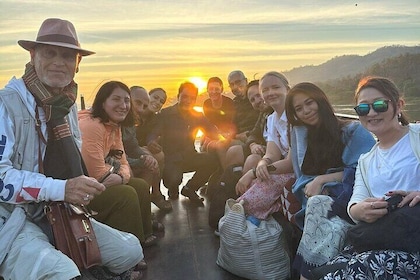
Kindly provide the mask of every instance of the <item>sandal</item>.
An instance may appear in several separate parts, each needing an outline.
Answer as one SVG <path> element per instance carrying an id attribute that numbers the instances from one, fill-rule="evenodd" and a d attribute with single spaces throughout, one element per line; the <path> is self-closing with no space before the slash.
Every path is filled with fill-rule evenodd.
<path id="1" fill-rule="evenodd" d="M 156 236 L 152 234 L 153 235 L 151 235 L 147 237 L 146 237 L 145 241 L 140 244 L 144 247 L 149 247 L 157 244 L 158 239 L 157 236 Z"/>
<path id="2" fill-rule="evenodd" d="M 164 196 L 160 194 L 154 195 L 155 194 L 151 194 L 151 202 L 155 204 L 160 210 L 166 211 L 170 211 L 172 210 L 172 206 L 170 202 L 167 200 L 166 200 Z"/>
<path id="3" fill-rule="evenodd" d="M 143 259 L 135 266 L 134 271 L 139 271 L 148 269 L 147 268 L 147 264 L 145 260 Z"/>
<path id="4" fill-rule="evenodd" d="M 165 226 L 163 224 L 156 220 L 152 220 L 152 228 L 154 232 L 164 232 L 165 228 Z"/>
<path id="5" fill-rule="evenodd" d="M 133 280 L 139 280 L 143 278 L 143 273 L 140 271 L 132 271 L 130 275 L 130 278 L 128 279 Z"/>

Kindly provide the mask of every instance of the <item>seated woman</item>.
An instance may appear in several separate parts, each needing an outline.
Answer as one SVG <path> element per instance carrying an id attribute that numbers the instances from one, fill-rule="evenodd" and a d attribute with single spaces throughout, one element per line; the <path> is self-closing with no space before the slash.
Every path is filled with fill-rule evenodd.
<path id="1" fill-rule="evenodd" d="M 152 234 L 151 206 L 149 188 L 148 183 L 142 179 L 131 177 L 128 163 L 124 152 L 121 134 L 121 125 L 133 123 L 133 117 L 130 107 L 130 98 L 128 86 L 117 81 L 110 81 L 100 87 L 90 110 L 79 111 L 79 123 L 82 134 L 82 156 L 87 168 L 89 175 L 102 182 L 107 188 L 101 195 L 95 197 L 90 204 L 91 209 L 98 212 L 96 219 L 118 229 L 132 233 L 137 236 L 143 246 L 149 246 L 157 243 L 157 237 Z M 104 175 L 109 171 L 111 166 L 104 160 L 111 154 L 115 154 L 114 159 L 117 163 L 116 170 L 104 179 Z"/>
<path id="2" fill-rule="evenodd" d="M 359 156 L 370 149 L 375 142 L 371 134 L 361 126 L 359 122 L 339 120 L 335 115 L 333 108 L 324 92 L 318 87 L 311 83 L 304 82 L 296 85 L 290 89 L 286 99 L 285 108 L 288 122 L 292 129 L 290 133 L 290 150 L 286 159 L 273 164 L 279 172 L 289 171 L 292 165 L 296 180 L 293 186 L 293 194 L 301 201 L 302 209 L 294 215 L 296 223 L 303 231 L 293 266 L 299 272 L 302 280 L 310 277 L 309 270 L 325 263 L 342 250 L 346 229 L 350 226 L 349 219 L 346 214 L 346 204 L 351 195 L 355 169 Z M 267 170 L 261 168 L 256 172 L 258 176 L 268 176 Z"/>
<path id="3" fill-rule="evenodd" d="M 377 137 L 378 142 L 369 152 L 361 156 L 357 170 L 353 193 L 348 205 L 348 212 L 351 218 L 357 223 L 361 221 L 372 223 L 387 215 L 387 209 L 388 203 L 384 200 L 384 196 L 402 195 L 404 198 L 398 206 L 419 207 L 420 197 L 420 124 L 410 124 L 403 110 L 404 102 L 395 84 L 388 79 L 380 77 L 366 77 L 360 81 L 355 94 L 357 105 L 355 109 L 363 126 Z M 334 263 L 347 262 L 347 267 L 326 276 L 326 279 L 360 279 L 368 275 L 375 275 L 375 279 L 420 279 L 420 273 L 419 253 L 410 253 L 393 250 L 382 250 L 357 253 L 349 245 L 344 253 L 338 256 Z M 378 234 L 387 234 L 386 231 Z"/>
<path id="4" fill-rule="evenodd" d="M 267 119 L 267 146 L 265 154 L 260 161 L 258 161 L 257 168 L 247 171 L 239 180 L 236 186 L 237 193 L 241 195 L 237 200 L 244 200 L 244 208 L 246 213 L 259 219 L 265 219 L 271 214 L 280 210 L 281 206 L 280 196 L 283 188 L 288 181 L 294 178 L 292 166 L 291 163 L 287 171 L 278 174 L 269 176 L 267 172 L 273 172 L 277 173 L 276 170 L 271 170 L 269 166 L 274 169 L 276 169 L 272 163 L 285 158 L 289 150 L 289 145 L 287 135 L 287 122 L 285 110 L 285 102 L 287 93 L 290 88 L 288 81 L 284 75 L 278 72 L 271 71 L 265 74 L 260 81 L 259 88 L 266 103 L 275 110 Z M 253 181 L 257 176 L 258 180 Z"/>

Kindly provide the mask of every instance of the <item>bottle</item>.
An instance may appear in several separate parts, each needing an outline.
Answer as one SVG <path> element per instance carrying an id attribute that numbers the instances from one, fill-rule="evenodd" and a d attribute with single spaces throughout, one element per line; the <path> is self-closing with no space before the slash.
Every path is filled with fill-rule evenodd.
<path id="1" fill-rule="evenodd" d="M 249 215 L 245 218 L 253 224 L 258 227 L 259 226 L 261 221 L 259 221 L 261 220 L 255 217 L 256 216 Z"/>

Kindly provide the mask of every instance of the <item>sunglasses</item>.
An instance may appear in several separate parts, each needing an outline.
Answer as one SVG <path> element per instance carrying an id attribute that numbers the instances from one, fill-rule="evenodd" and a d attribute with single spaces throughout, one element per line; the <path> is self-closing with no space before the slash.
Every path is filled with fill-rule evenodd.
<path id="1" fill-rule="evenodd" d="M 370 103 L 362 103 L 355 107 L 354 108 L 354 109 L 359 116 L 365 116 L 369 114 L 371 108 L 376 112 L 378 113 L 385 112 L 388 110 L 389 106 L 388 103 L 392 100 L 378 100 L 374 102 L 369 104 Z"/>

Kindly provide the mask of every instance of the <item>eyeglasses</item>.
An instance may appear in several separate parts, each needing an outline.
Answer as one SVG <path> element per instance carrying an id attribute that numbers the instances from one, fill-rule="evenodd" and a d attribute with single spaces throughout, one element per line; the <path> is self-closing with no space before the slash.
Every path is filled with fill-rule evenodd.
<path id="1" fill-rule="evenodd" d="M 378 113 L 385 112 L 388 110 L 389 106 L 388 103 L 392 100 L 378 100 L 374 102 L 369 104 L 370 103 L 362 103 L 355 107 L 354 108 L 354 109 L 359 116 L 365 116 L 369 114 L 371 106 L 373 110 Z"/>
<path id="2" fill-rule="evenodd" d="M 239 87 L 240 86 L 243 84 L 241 83 L 247 79 L 239 79 L 241 80 L 237 80 L 229 83 L 229 87 L 231 88 L 235 86 Z"/>

